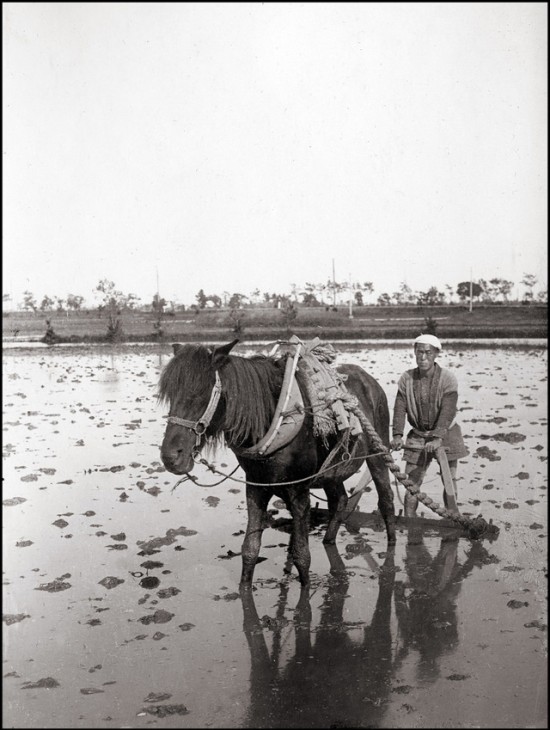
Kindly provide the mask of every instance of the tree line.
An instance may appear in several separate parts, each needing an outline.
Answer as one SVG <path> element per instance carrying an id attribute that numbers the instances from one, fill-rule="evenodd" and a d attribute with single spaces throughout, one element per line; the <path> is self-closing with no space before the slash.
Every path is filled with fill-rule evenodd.
<path id="1" fill-rule="evenodd" d="M 211 308 L 237 310 L 250 306 L 272 306 L 280 309 L 291 304 L 309 307 L 321 306 L 330 307 L 351 303 L 356 306 L 364 306 L 375 292 L 373 282 L 337 282 L 333 280 L 318 284 L 307 282 L 302 286 L 291 284 L 287 293 L 262 292 L 257 288 L 248 294 L 224 291 L 220 294 L 208 294 L 201 288 L 190 305 L 164 299 L 157 292 L 151 301 L 145 303 L 135 294 L 125 294 L 117 289 L 115 283 L 107 279 L 101 279 L 94 290 L 100 296 L 100 303 L 91 307 L 85 306 L 85 298 L 80 295 L 68 294 L 64 297 L 45 295 L 39 300 L 31 291 L 26 290 L 18 307 L 24 311 L 69 313 L 87 309 L 105 311 L 131 309 L 150 310 L 163 313 Z M 489 304 L 516 301 L 509 298 L 516 283 L 505 279 L 495 277 L 489 280 L 461 281 L 454 287 L 446 285 L 441 289 L 433 285 L 424 291 L 414 290 L 403 281 L 395 292 L 381 292 L 374 303 L 379 306 L 400 305 L 411 305 L 434 306 L 472 301 Z M 525 274 L 520 282 L 524 287 L 522 303 L 547 302 L 547 290 L 539 291 L 536 296 L 533 291 L 539 279 L 533 274 Z M 3 294 L 3 303 L 11 302 L 10 294 Z"/>

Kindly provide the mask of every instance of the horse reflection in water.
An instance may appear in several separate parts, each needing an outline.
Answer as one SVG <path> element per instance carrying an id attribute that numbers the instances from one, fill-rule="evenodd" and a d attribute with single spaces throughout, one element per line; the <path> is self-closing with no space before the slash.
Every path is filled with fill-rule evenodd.
<path id="1" fill-rule="evenodd" d="M 294 614 L 295 652 L 285 666 L 281 666 L 282 633 L 290 630 L 284 614 L 288 597 L 288 583 L 282 584 L 275 618 L 259 618 L 252 592 L 242 592 L 244 630 L 251 654 L 250 707 L 243 726 L 259 728 L 379 727 L 391 700 L 397 672 L 426 623 L 408 606 L 401 583 L 396 581 L 395 548 L 390 546 L 380 567 L 369 553 L 369 545 L 356 546 L 371 568 L 378 567 L 378 594 L 370 622 L 365 628 L 346 623 L 344 616 L 350 581 L 344 563 L 335 546 L 325 546 L 331 569 L 321 607 L 319 624 L 312 629 L 312 611 L 307 589 L 302 589 Z M 475 542 L 464 565 L 458 563 L 458 541 L 450 542 L 442 541 L 440 553 L 433 561 L 426 559 L 420 572 L 409 570 L 408 589 L 418 596 L 423 592 L 426 582 L 437 587 L 437 599 L 431 596 L 433 608 L 427 611 L 434 628 L 426 641 L 432 659 L 458 646 L 457 613 L 448 609 L 455 602 L 463 580 L 473 567 L 484 562 L 484 548 Z M 394 597 L 400 638 L 404 643 L 400 649 L 392 639 L 392 597 Z M 422 547 L 410 541 L 406 563 L 418 565 L 418 555 Z M 441 621 L 449 624 L 444 632 L 436 633 L 437 611 L 443 611 Z M 273 632 L 271 654 L 264 634 L 265 630 Z"/>

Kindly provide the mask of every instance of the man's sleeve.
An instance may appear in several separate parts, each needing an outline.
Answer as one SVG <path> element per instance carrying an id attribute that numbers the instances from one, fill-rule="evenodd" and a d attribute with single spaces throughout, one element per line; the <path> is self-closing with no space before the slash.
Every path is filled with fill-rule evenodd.
<path id="1" fill-rule="evenodd" d="M 457 407 L 458 394 L 455 390 L 454 392 L 448 392 L 443 395 L 439 416 L 432 432 L 433 436 L 440 438 L 444 438 L 447 433 L 449 427 L 453 421 L 456 415 Z"/>
<path id="2" fill-rule="evenodd" d="M 406 417 L 406 399 L 400 388 L 397 393 L 394 405 L 392 429 L 393 439 L 399 436 L 403 436 Z"/>

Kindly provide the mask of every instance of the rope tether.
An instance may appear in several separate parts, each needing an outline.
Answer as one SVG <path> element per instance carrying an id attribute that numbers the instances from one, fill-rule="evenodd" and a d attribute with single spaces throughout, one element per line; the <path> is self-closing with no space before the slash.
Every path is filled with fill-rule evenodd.
<path id="1" fill-rule="evenodd" d="M 365 433 L 375 448 L 380 450 L 373 454 L 351 457 L 347 460 L 365 459 L 382 456 L 388 468 L 409 493 L 414 496 L 423 504 L 441 517 L 449 519 L 459 524 L 463 529 L 467 531 L 471 539 L 479 539 L 486 533 L 495 535 L 499 534 L 499 528 L 490 521 L 488 522 L 480 515 L 474 518 L 470 518 L 450 511 L 433 500 L 409 479 L 407 475 L 401 472 L 390 452 L 369 420 L 360 407 L 349 403 L 350 410 L 357 416 Z M 260 483 L 237 479 L 232 475 L 236 469 L 229 475 L 225 475 L 217 470 L 201 457 L 198 461 L 207 467 L 211 472 L 221 474 L 225 478 L 211 486 L 216 486 L 228 478 L 254 486 L 266 487 L 287 486 L 300 483 L 314 479 L 341 464 L 341 462 L 327 466 L 315 474 L 296 480 L 277 483 Z M 173 486 L 172 491 L 181 483 L 188 480 L 198 484 L 197 477 L 186 474 Z"/>
<path id="2" fill-rule="evenodd" d="M 480 538 L 485 533 L 498 534 L 499 529 L 492 521 L 488 522 L 480 515 L 473 519 L 460 514 L 453 513 L 433 500 L 416 486 L 408 476 L 400 471 L 390 452 L 385 446 L 373 426 L 360 408 L 352 406 L 352 410 L 359 419 L 364 430 L 374 446 L 382 451 L 384 460 L 389 469 L 410 494 L 418 498 L 418 500 L 441 517 L 447 518 L 456 522 L 467 531 L 472 539 Z"/>

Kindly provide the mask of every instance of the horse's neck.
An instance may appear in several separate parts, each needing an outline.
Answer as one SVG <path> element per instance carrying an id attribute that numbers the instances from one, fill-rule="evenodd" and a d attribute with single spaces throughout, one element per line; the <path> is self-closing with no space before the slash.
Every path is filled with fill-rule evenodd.
<path id="1" fill-rule="evenodd" d="M 260 440 L 268 430 L 274 416 L 282 382 L 278 367 L 274 362 L 266 361 L 259 368 L 257 363 L 242 357 L 236 366 L 236 357 L 230 357 L 222 375 L 222 412 L 220 420 L 220 428 L 224 433 L 224 437 L 228 446 L 238 448 L 251 446 Z M 279 386 L 273 385 L 280 380 Z M 232 395 L 228 397 L 228 390 Z"/>

